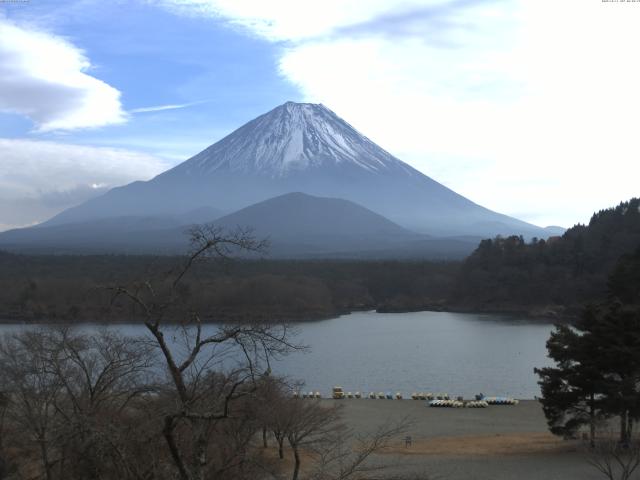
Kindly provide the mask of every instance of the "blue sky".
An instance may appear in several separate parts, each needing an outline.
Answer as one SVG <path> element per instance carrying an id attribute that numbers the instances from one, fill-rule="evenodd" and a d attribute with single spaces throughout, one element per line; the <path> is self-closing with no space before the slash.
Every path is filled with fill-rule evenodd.
<path id="1" fill-rule="evenodd" d="M 97 0 L 0 2 L 0 230 L 39 222 L 69 206 L 130 181 L 149 178 L 205 148 L 245 122 L 288 100 L 322 102 L 393 154 L 481 205 L 542 225 L 586 222 L 592 212 L 639 194 L 637 183 L 640 174 L 636 111 L 640 111 L 640 70 L 631 60 L 639 43 L 640 3 L 605 4 L 599 0 L 329 0 L 135 0 L 106 2 Z"/>
<path id="2" fill-rule="evenodd" d="M 5 10 L 6 18 L 18 25 L 34 25 L 46 31 L 54 32 L 85 52 L 93 66 L 86 72 L 121 92 L 122 109 L 129 114 L 128 122 L 91 129 L 55 130 L 42 135 L 32 135 L 33 124 L 19 114 L 2 113 L 3 134 L 86 144 L 139 149 L 162 156 L 183 160 L 242 123 L 285 101 L 302 97 L 298 89 L 280 76 L 277 69 L 278 46 L 247 35 L 228 27 L 223 20 L 175 15 L 164 9 L 141 2 L 86 2 L 47 1 L 11 5 Z M 136 109 L 173 105 L 186 107 L 151 112 L 133 113 Z"/>

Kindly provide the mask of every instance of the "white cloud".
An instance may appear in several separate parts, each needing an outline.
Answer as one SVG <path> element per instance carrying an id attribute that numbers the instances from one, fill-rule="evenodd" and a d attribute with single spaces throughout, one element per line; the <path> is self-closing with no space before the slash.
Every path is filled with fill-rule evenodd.
<path id="1" fill-rule="evenodd" d="M 337 28 L 368 20 L 392 9 L 403 9 L 427 4 L 438 5 L 445 3 L 445 0 L 369 0 L 365 3 L 357 0 L 334 0 L 312 1 L 289 0 L 146 0 L 150 3 L 163 6 L 177 13 L 198 16 L 207 15 L 223 18 L 255 34 L 271 40 L 300 40 L 325 35 Z"/>
<path id="2" fill-rule="evenodd" d="M 596 0 L 515 0 L 385 1 L 332 0 L 327 2 L 204 0 L 162 0 L 176 11 L 215 15 L 284 47 L 280 63 L 281 74 L 300 87 L 306 100 L 326 104 L 376 142 L 429 175 L 482 205 L 538 223 L 570 225 L 578 221 L 587 221 L 592 212 L 640 194 L 640 144 L 637 129 L 637 113 L 640 109 L 640 66 L 635 60 L 640 39 L 640 3 L 613 3 Z"/>
<path id="3" fill-rule="evenodd" d="M 126 115 L 121 106 L 119 91 L 106 83 L 90 75 L 91 65 L 84 52 L 65 39 L 45 32 L 16 25 L 0 15 L 0 111 L 18 113 L 31 119 L 40 131 L 63 130 L 91 127 L 98 127 L 126 121 Z"/>
<path id="4" fill-rule="evenodd" d="M 143 113 L 164 111 L 171 110 L 181 109 L 186 108 L 204 103 L 206 103 L 202 101 L 198 102 L 193 102 L 181 104 L 173 104 L 161 105 L 146 107 L 142 107 L 129 110 L 130 113 Z"/>
<path id="5" fill-rule="evenodd" d="M 40 222 L 68 208 L 100 194 L 111 188 L 138 180 L 146 180 L 166 170 L 169 166 L 164 160 L 147 154 L 121 149 L 92 147 L 43 141 L 8 139 L 0 139 L 0 223 L 0 229 L 27 225 Z"/>

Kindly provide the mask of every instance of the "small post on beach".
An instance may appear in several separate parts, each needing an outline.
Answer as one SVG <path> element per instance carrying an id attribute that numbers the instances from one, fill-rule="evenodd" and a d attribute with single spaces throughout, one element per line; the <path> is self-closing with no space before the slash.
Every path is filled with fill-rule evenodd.
<path id="1" fill-rule="evenodd" d="M 405 448 L 407 448 L 411 446 L 412 444 L 412 437 L 410 436 L 406 436 L 405 439 Z"/>

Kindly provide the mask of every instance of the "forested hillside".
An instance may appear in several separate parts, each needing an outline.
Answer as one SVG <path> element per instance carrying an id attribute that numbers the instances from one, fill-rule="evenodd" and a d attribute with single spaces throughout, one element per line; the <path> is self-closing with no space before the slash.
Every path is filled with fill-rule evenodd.
<path id="1" fill-rule="evenodd" d="M 322 260 L 244 260 L 229 262 L 206 262 L 196 266 L 193 277 L 180 288 L 184 302 L 196 306 L 210 321 L 281 320 L 302 320 L 323 318 L 358 309 L 376 309 L 383 312 L 437 309 L 462 311 L 509 312 L 543 316 L 570 317 L 579 314 L 586 303 L 602 301 L 606 296 L 607 278 L 622 255 L 630 255 L 640 247 L 640 199 L 633 199 L 614 208 L 595 213 L 588 225 L 577 225 L 560 237 L 528 241 L 516 236 L 482 241 L 474 253 L 463 262 Z M 140 313 L 110 302 L 107 286 L 147 279 L 158 280 L 183 263 L 185 258 L 115 255 L 77 256 L 15 255 L 0 252 L 0 319 L 27 321 L 125 321 L 133 319 Z M 630 257 L 619 263 L 616 279 L 623 284 L 640 270 L 637 257 Z"/>
<path id="2" fill-rule="evenodd" d="M 552 237 L 546 241 L 537 239 L 527 242 L 521 237 L 497 238 L 483 241 L 470 257 L 463 263 L 451 299 L 458 307 L 474 309 L 504 311 L 518 311 L 536 309 L 541 313 L 571 314 L 585 304 L 603 299 L 606 294 L 607 278 L 622 255 L 633 253 L 640 245 L 640 199 L 635 198 L 614 208 L 599 211 L 593 215 L 588 225 L 577 225 L 570 229 L 561 237 Z"/>
<path id="3" fill-rule="evenodd" d="M 264 261 L 205 262 L 195 266 L 192 277 L 180 288 L 184 301 L 196 306 L 209 320 L 240 321 L 252 319 L 301 320 L 327 317 L 358 309 L 415 310 L 434 304 L 443 304 L 449 294 L 459 263 L 416 261 Z M 32 256 L 0 253 L 0 320 L 41 321 L 126 321 L 136 317 L 137 312 L 111 304 L 107 286 L 127 284 L 135 280 L 161 279 L 184 262 L 182 257 L 123 256 Z"/>

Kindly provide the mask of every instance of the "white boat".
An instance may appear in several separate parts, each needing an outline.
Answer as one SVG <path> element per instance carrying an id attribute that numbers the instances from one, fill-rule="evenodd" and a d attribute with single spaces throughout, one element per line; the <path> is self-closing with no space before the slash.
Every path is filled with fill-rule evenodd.
<path id="1" fill-rule="evenodd" d="M 344 393 L 342 387 L 338 386 L 334 386 L 332 390 L 332 398 L 335 399 L 344 399 Z"/>

